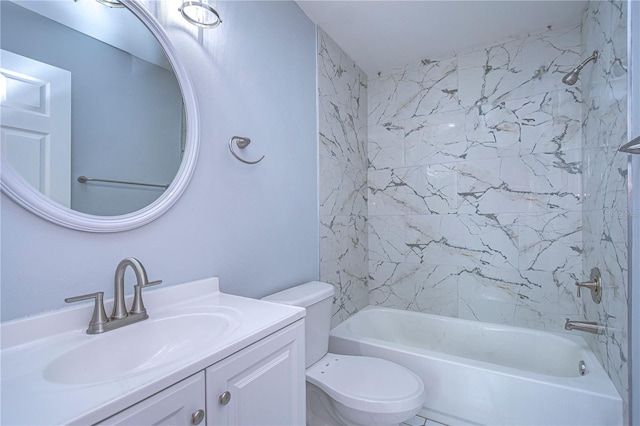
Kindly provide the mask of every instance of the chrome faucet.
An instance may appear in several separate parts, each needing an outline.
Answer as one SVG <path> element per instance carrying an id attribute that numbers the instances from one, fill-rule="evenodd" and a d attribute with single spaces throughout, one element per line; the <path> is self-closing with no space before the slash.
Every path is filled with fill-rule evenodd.
<path id="1" fill-rule="evenodd" d="M 564 325 L 565 330 L 574 330 L 587 332 L 595 334 L 604 334 L 605 328 L 596 322 L 588 321 L 577 321 L 566 319 L 565 327 Z"/>
<path id="2" fill-rule="evenodd" d="M 146 271 L 140 261 L 132 257 L 121 260 L 116 269 L 114 283 L 114 301 L 113 310 L 110 319 L 117 320 L 125 318 L 131 314 L 143 314 L 148 316 L 142 302 L 141 293 L 141 289 L 153 285 L 159 284 L 163 281 L 148 282 Z M 136 277 L 137 283 L 134 287 L 134 301 L 130 313 L 127 312 L 124 299 L 124 277 L 126 269 L 129 265 L 132 268 Z"/>
<path id="3" fill-rule="evenodd" d="M 121 260 L 116 269 L 114 281 L 114 302 L 111 317 L 107 318 L 104 308 L 103 303 L 104 292 L 100 292 L 68 298 L 64 301 L 70 303 L 94 298 L 95 302 L 94 311 L 87 330 L 87 334 L 98 334 L 118 328 L 147 319 L 148 315 L 142 299 L 142 289 L 154 285 L 161 284 L 161 280 L 149 282 L 147 276 L 146 271 L 140 261 L 132 257 Z M 128 312 L 125 305 L 124 288 L 124 277 L 127 267 L 131 267 L 136 275 L 137 284 L 134 285 L 134 297 L 131 309 Z"/>

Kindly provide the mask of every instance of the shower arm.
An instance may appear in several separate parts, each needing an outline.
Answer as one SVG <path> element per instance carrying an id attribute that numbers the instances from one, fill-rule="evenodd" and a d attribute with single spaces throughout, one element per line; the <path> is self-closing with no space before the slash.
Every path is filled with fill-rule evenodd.
<path id="1" fill-rule="evenodd" d="M 597 50 L 594 50 L 591 56 L 583 61 L 580 65 L 577 66 L 572 72 L 578 73 L 591 61 L 597 62 L 597 61 L 599 54 Z"/>

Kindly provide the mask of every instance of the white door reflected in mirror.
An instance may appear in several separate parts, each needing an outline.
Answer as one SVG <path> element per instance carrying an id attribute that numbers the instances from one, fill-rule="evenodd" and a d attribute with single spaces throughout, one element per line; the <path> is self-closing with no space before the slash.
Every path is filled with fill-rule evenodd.
<path id="1" fill-rule="evenodd" d="M 0 76 L 1 106 L 0 125 L 2 157 L 26 180 L 40 192 L 56 202 L 66 207 L 70 207 L 71 199 L 71 73 L 63 69 L 4 50 L 0 50 Z"/>

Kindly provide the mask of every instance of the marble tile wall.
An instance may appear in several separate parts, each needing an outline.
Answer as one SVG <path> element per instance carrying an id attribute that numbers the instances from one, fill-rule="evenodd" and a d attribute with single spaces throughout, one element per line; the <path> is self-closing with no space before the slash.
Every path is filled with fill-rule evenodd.
<path id="1" fill-rule="evenodd" d="M 361 308 L 368 304 L 367 272 L 368 264 L 368 237 L 366 229 L 367 213 L 367 76 L 322 30 L 318 29 L 318 62 L 319 158 L 320 230 L 320 279 L 336 286 L 336 295 L 333 306 L 332 326 L 336 325 Z"/>
<path id="2" fill-rule="evenodd" d="M 562 75 L 583 60 L 579 26 L 510 38 L 493 44 L 439 58 L 430 58 L 389 73 L 380 74 L 368 80 L 368 171 L 369 303 L 456 317 L 542 329 L 562 330 L 565 317 L 582 317 L 582 302 L 576 298 L 574 281 L 582 276 L 581 88 L 561 84 Z"/>
<path id="3" fill-rule="evenodd" d="M 589 297 L 585 297 L 585 318 L 606 325 L 606 334 L 597 337 L 587 336 L 591 346 L 599 357 L 624 400 L 628 401 L 629 384 L 628 377 L 628 306 L 627 209 L 627 155 L 616 151 L 627 139 L 627 3 L 616 1 L 591 1 L 583 17 L 582 36 L 582 57 L 587 58 L 595 50 L 600 51 L 598 61 L 589 65 L 582 71 L 580 83 L 584 99 L 583 127 L 583 183 L 584 193 L 582 217 L 583 225 L 583 276 L 588 277 L 592 267 L 599 267 L 603 278 L 602 302 L 598 305 L 592 303 Z"/>
<path id="4" fill-rule="evenodd" d="M 590 2 L 581 25 L 521 36 L 439 58 L 433 58 L 369 78 L 320 29 L 318 36 L 319 55 L 321 279 L 336 285 L 333 326 L 367 304 L 379 305 L 561 332 L 566 317 L 597 321 L 609 328 L 604 336 L 588 338 L 624 399 L 628 400 L 627 335 L 626 157 L 615 150 L 626 139 L 626 3 L 618 1 Z M 603 271 L 605 286 L 602 305 L 594 305 L 587 293 L 578 300 L 573 282 L 586 279 L 594 265 Z M 576 86 L 561 84 L 563 75 L 596 50 L 600 50 L 600 60 L 584 69 Z"/>

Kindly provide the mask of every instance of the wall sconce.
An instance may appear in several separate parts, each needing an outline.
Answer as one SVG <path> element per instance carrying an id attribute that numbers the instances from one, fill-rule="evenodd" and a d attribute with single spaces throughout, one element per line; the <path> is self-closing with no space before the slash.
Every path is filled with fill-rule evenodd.
<path id="1" fill-rule="evenodd" d="M 215 28 L 220 25 L 222 21 L 217 11 L 211 6 L 201 1 L 185 1 L 179 9 L 180 12 L 184 18 L 186 20 L 192 24 L 202 28 L 209 29 Z"/>

